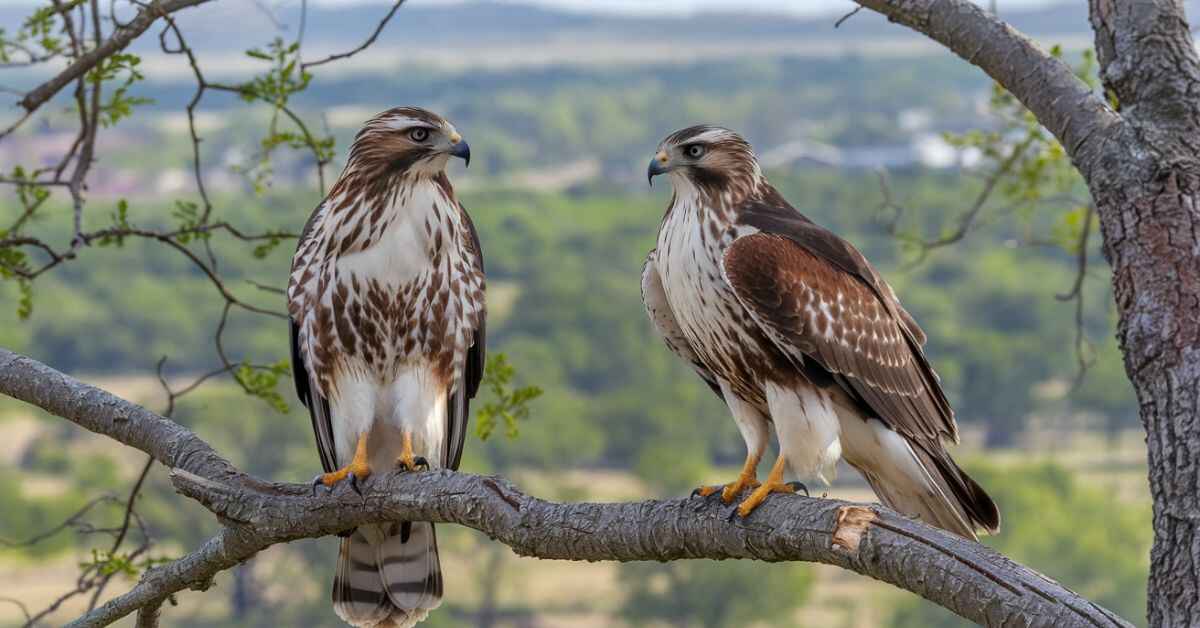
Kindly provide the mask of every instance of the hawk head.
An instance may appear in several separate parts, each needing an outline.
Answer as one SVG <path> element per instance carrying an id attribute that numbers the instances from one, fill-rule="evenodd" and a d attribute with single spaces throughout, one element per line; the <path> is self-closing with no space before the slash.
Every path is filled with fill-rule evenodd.
<path id="1" fill-rule="evenodd" d="M 450 122 L 438 115 L 418 107 L 397 107 L 383 112 L 368 120 L 356 136 L 351 147 L 347 167 L 388 178 L 410 175 L 434 176 L 443 172 L 450 157 L 459 157 L 469 164 L 470 148 Z"/>
<path id="2" fill-rule="evenodd" d="M 757 159 L 750 144 L 738 134 L 728 129 L 707 125 L 699 125 L 686 128 L 669 135 L 660 144 L 648 167 L 648 178 L 651 184 L 654 176 L 668 172 L 677 193 L 693 188 L 710 195 L 741 190 L 752 190 L 761 174 Z"/>

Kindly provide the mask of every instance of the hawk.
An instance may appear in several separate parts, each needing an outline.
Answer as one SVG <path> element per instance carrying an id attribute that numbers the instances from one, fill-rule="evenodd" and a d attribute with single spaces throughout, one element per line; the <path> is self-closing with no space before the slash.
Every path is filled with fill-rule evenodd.
<path id="1" fill-rule="evenodd" d="M 719 491 L 726 504 L 751 488 L 736 512 L 746 517 L 771 493 L 792 492 L 803 485 L 782 482 L 785 465 L 801 477 L 830 482 L 840 457 L 861 472 L 878 497 L 892 509 L 972 540 L 978 527 L 997 532 L 1001 518 L 994 502 L 949 456 L 943 442 L 959 440 L 954 414 L 922 349 L 926 336 L 886 283 L 858 250 L 840 237 L 812 222 L 789 204 L 762 174 L 751 146 L 735 132 L 714 126 L 693 126 L 667 136 L 649 165 L 648 178 L 668 173 L 675 191 L 643 270 L 642 293 L 648 315 L 669 348 L 688 363 L 728 407 L 747 446 L 747 458 L 738 479 L 728 485 L 697 489 L 704 497 Z M 755 470 L 766 448 L 772 424 L 781 449 L 766 481 L 759 484 Z"/>
<path id="2" fill-rule="evenodd" d="M 468 403 L 477 391 L 483 372 L 485 319 L 483 260 L 478 237 L 467 211 L 457 199 L 444 169 L 450 157 L 471 158 L 468 146 L 448 120 L 423 109 L 408 107 L 390 109 L 370 119 L 355 137 L 343 172 L 308 221 L 299 240 L 287 291 L 293 370 L 298 397 L 308 407 L 324 473 L 313 480 L 314 488 L 348 481 L 354 488 L 373 471 L 459 468 L 469 413 Z M 336 615 L 353 626 L 412 626 L 441 603 L 443 585 L 433 525 L 422 521 L 400 524 L 364 526 L 350 532 L 341 542 L 332 595 Z"/>

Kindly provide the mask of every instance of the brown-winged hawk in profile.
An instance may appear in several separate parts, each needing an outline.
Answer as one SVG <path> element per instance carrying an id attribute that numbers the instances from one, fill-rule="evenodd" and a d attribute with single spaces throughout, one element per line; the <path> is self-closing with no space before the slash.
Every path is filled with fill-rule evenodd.
<path id="1" fill-rule="evenodd" d="M 485 314 L 483 260 L 477 235 L 465 208 L 458 202 L 444 169 L 452 156 L 469 161 L 469 148 L 449 121 L 421 108 L 391 108 L 371 119 L 354 139 L 344 171 L 309 219 L 300 238 L 287 291 L 295 381 L 299 398 L 309 408 L 324 473 L 313 482 L 330 487 L 346 478 L 354 485 L 373 471 L 459 466 L 468 419 L 468 400 L 476 394 L 483 371 Z M 342 540 L 332 592 L 335 613 L 354 626 L 412 626 L 440 604 L 443 588 L 434 527 L 428 522 L 359 527 Z"/>
<path id="2" fill-rule="evenodd" d="M 967 538 L 974 538 L 977 526 L 995 532 L 1000 524 L 999 510 L 984 490 L 956 465 L 944 448 L 944 440 L 958 441 L 953 413 L 922 348 L 926 337 L 887 284 L 853 246 L 796 211 L 763 176 L 750 145 L 736 133 L 719 127 L 695 126 L 667 136 L 649 165 L 648 177 L 668 172 L 675 191 L 643 273 L 642 292 L 649 316 L 671 350 L 684 359 L 727 404 L 747 445 L 747 458 L 739 479 L 725 486 L 699 489 L 704 496 L 719 490 L 727 504 L 746 488 L 754 488 L 737 509 L 745 517 L 770 493 L 794 490 L 782 481 L 785 464 L 801 477 L 829 481 L 840 457 L 861 472 L 882 501 L 893 509 Z M 771 424 L 780 443 L 780 454 L 765 483 L 758 484 L 755 470 L 768 442 Z"/>

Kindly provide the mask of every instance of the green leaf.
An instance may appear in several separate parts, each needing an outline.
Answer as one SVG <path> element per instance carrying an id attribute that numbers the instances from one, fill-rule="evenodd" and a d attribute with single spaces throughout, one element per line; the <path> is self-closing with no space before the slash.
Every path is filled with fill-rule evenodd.
<path id="1" fill-rule="evenodd" d="M 278 390 L 280 377 L 290 375 L 289 361 L 285 359 L 265 367 L 253 366 L 248 363 L 243 363 L 234 370 L 233 375 L 235 380 L 247 394 L 261 399 L 282 415 L 289 411 L 289 407 Z"/>
<path id="2" fill-rule="evenodd" d="M 19 297 L 18 301 L 17 314 L 21 320 L 28 320 L 31 316 L 33 312 L 33 299 L 32 282 L 22 277 L 18 282 Z"/>
<path id="3" fill-rule="evenodd" d="M 502 421 L 506 435 L 511 440 L 519 435 L 519 422 L 527 418 L 530 412 L 530 403 L 543 394 L 543 390 L 536 386 L 512 387 L 511 383 L 515 376 L 515 370 L 508 362 L 504 353 L 491 355 L 486 363 L 482 384 L 489 392 L 489 400 L 480 407 L 476 414 L 476 434 L 482 440 L 487 440 Z"/>

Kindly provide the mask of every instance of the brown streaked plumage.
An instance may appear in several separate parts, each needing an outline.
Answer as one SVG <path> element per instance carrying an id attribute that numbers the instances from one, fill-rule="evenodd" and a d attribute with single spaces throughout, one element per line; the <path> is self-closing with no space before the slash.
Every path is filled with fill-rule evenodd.
<path id="1" fill-rule="evenodd" d="M 369 120 L 353 141 L 345 170 L 307 222 L 297 247 L 287 293 L 291 332 L 293 368 L 298 396 L 310 411 L 324 473 L 313 482 L 330 486 L 348 478 L 354 485 L 375 470 L 459 467 L 471 399 L 483 375 L 485 321 L 483 261 L 479 241 L 469 216 L 457 199 L 444 170 L 450 156 L 469 158 L 469 149 L 449 121 L 422 109 L 407 107 L 388 110 Z M 440 604 L 443 586 L 433 525 L 415 521 L 392 526 L 368 526 L 349 532 L 342 542 L 333 590 L 334 611 L 354 626 L 412 626 Z"/>
<path id="2" fill-rule="evenodd" d="M 888 285 L 852 245 L 798 213 L 764 178 L 750 145 L 735 133 L 718 127 L 697 126 L 678 131 L 664 140 L 650 165 L 648 176 L 669 173 L 675 191 L 643 273 L 643 296 L 652 321 L 672 350 L 686 360 L 728 405 L 747 444 L 747 461 L 738 480 L 720 489 L 727 503 L 745 489 L 756 487 L 738 509 L 744 517 L 770 493 L 791 491 L 781 480 L 785 462 L 799 475 L 827 481 L 840 457 L 860 471 L 886 505 L 970 539 L 978 526 L 993 532 L 999 528 L 999 511 L 988 495 L 952 461 L 943 443 L 959 439 L 953 413 L 923 350 L 925 335 Z M 754 472 L 767 444 L 769 426 L 774 426 L 782 451 L 766 483 L 759 485 Z M 705 495 L 719 489 L 700 488 Z"/>

